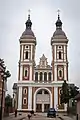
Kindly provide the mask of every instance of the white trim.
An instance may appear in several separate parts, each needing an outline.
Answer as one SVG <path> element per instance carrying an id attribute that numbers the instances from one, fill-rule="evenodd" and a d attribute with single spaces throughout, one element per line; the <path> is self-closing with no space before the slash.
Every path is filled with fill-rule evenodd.
<path id="1" fill-rule="evenodd" d="M 23 87 L 19 86 L 19 90 L 18 101 L 18 109 L 22 109 L 22 88 Z"/>
<path id="2" fill-rule="evenodd" d="M 54 107 L 56 110 L 56 106 L 58 105 L 58 87 L 54 87 Z"/>
<path id="3" fill-rule="evenodd" d="M 32 87 L 30 85 L 28 88 L 28 110 L 32 110 Z"/>
<path id="4" fill-rule="evenodd" d="M 30 75 L 29 76 L 31 82 L 32 80 L 32 66 L 30 66 Z"/>
<path id="5" fill-rule="evenodd" d="M 64 80 L 67 80 L 67 75 L 66 66 L 64 66 Z"/>
<path id="6" fill-rule="evenodd" d="M 36 95 L 39 90 L 43 89 L 48 91 L 50 95 L 50 107 L 52 107 L 52 95 L 51 91 L 47 88 L 41 87 L 42 88 L 38 88 L 35 92 L 34 95 L 34 101 L 33 108 L 35 112 L 36 110 Z"/>
<path id="7" fill-rule="evenodd" d="M 31 61 L 32 59 L 33 51 L 32 50 L 33 46 L 31 44 Z"/>
<path id="8" fill-rule="evenodd" d="M 20 81 L 22 81 L 22 76 L 23 66 L 20 66 Z"/>
<path id="9" fill-rule="evenodd" d="M 22 44 L 21 54 L 20 52 L 21 56 L 21 62 L 23 59 L 23 46 Z"/>
<path id="10" fill-rule="evenodd" d="M 56 44 L 54 47 L 54 51 L 53 51 L 55 56 L 54 57 L 55 62 L 56 60 L 56 54 L 57 56 L 56 49 Z"/>
<path id="11" fill-rule="evenodd" d="M 54 81 L 57 81 L 57 66 L 54 66 Z"/>
<path id="12" fill-rule="evenodd" d="M 67 55 L 66 50 L 66 46 L 64 46 L 64 61 L 66 61 L 66 53 Z"/>
<path id="13" fill-rule="evenodd" d="M 28 43 L 24 42 L 26 43 L 20 43 L 20 45 L 34 45 L 35 47 L 35 43 Z M 25 40 L 26 40 L 26 39 L 25 38 Z"/>

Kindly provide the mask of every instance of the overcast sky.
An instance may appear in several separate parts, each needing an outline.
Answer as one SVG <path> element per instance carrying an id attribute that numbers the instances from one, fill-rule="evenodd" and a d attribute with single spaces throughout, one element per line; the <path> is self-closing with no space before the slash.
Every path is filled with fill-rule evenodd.
<path id="1" fill-rule="evenodd" d="M 18 71 L 19 51 L 20 46 L 19 45 L 19 39 L 21 35 L 25 29 L 25 22 L 27 21 L 28 11 L 30 8 L 31 12 L 31 20 L 33 24 L 32 25 L 32 30 L 33 30 L 37 40 L 36 53 L 36 60 L 38 64 L 39 60 L 39 58 L 42 56 L 43 52 L 48 59 L 49 64 L 51 64 L 52 56 L 51 46 L 50 44 L 51 38 L 55 30 L 55 23 L 57 19 L 57 10 L 60 9 L 60 16 L 63 23 L 63 29 L 65 32 L 69 40 L 68 47 L 68 51 L 69 71 L 69 81 L 74 83 L 80 87 L 80 1 L 78 0 L 0 0 L 0 58 L 3 58 L 7 67 L 7 69 L 11 72 L 11 76 L 8 80 L 8 93 L 11 94 L 12 94 L 12 87 L 14 82 L 17 82 L 18 78 Z"/>

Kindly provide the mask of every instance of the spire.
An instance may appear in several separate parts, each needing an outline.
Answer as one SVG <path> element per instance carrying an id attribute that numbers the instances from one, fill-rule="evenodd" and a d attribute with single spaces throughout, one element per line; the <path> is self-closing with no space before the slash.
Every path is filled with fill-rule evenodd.
<path id="1" fill-rule="evenodd" d="M 26 23 L 25 22 L 26 26 L 26 29 L 31 29 L 32 23 L 30 19 L 30 10 L 28 10 L 29 14 L 28 15 L 28 19 Z"/>
<path id="2" fill-rule="evenodd" d="M 61 30 L 62 28 L 62 23 L 60 19 L 60 10 L 58 10 L 58 20 L 56 22 L 56 29 L 60 28 Z"/>

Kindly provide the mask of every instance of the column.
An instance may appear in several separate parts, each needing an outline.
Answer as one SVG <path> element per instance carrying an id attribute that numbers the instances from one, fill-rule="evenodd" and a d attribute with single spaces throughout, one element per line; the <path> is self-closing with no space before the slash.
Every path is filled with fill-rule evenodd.
<path id="1" fill-rule="evenodd" d="M 22 108 L 22 86 L 19 87 L 19 88 L 18 101 L 18 109 L 21 110 Z"/>
<path id="2" fill-rule="evenodd" d="M 48 78 L 48 71 L 47 74 L 47 83 L 49 81 Z"/>
<path id="3" fill-rule="evenodd" d="M 32 87 L 30 85 L 28 88 L 28 110 L 32 110 Z"/>
<path id="4" fill-rule="evenodd" d="M 57 81 L 57 65 L 55 65 L 54 68 L 54 81 Z"/>
<path id="5" fill-rule="evenodd" d="M 64 80 L 67 80 L 67 70 L 66 72 L 67 68 L 66 70 L 66 64 L 64 67 Z"/>
<path id="6" fill-rule="evenodd" d="M 44 84 L 44 71 L 42 74 L 42 81 Z"/>
<path id="7" fill-rule="evenodd" d="M 38 72 L 38 82 L 40 82 L 40 72 Z"/>
<path id="8" fill-rule="evenodd" d="M 56 110 L 56 106 L 58 105 L 58 87 L 54 87 L 54 107 Z"/>
<path id="9" fill-rule="evenodd" d="M 64 46 L 64 61 L 66 61 L 66 46 Z"/>
<path id="10" fill-rule="evenodd" d="M 54 61 L 56 61 L 56 44 L 54 47 Z"/>
<path id="11" fill-rule="evenodd" d="M 32 66 L 30 64 L 30 81 L 32 81 Z"/>
<path id="12" fill-rule="evenodd" d="M 22 49 L 21 50 L 21 61 L 23 61 L 23 45 L 21 45 Z"/>
<path id="13" fill-rule="evenodd" d="M 22 70 L 23 66 L 21 64 L 20 66 L 20 81 L 22 81 L 22 75 L 23 71 Z"/>
<path id="14" fill-rule="evenodd" d="M 31 61 L 32 59 L 32 55 L 33 53 L 32 48 L 33 46 L 31 44 Z"/>
<path id="15" fill-rule="evenodd" d="M 44 112 L 44 103 L 42 103 L 42 112 Z"/>

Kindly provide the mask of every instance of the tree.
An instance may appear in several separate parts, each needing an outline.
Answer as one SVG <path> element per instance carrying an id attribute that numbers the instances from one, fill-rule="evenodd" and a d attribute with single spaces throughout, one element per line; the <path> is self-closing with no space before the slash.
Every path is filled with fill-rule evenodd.
<path id="1" fill-rule="evenodd" d="M 78 90 L 79 88 L 73 84 L 74 85 L 68 84 L 67 84 L 65 80 L 62 85 L 61 93 L 60 97 L 61 101 L 61 105 L 63 103 L 69 103 L 69 99 L 73 98 L 80 92 Z"/>
<path id="2" fill-rule="evenodd" d="M 62 86 L 61 93 L 61 97 L 60 95 L 61 99 L 61 104 L 64 103 L 65 103 L 65 104 L 69 102 L 69 88 L 67 83 L 66 82 L 65 80 Z"/>
<path id="3" fill-rule="evenodd" d="M 69 90 L 70 92 L 70 98 L 74 98 L 79 92 L 79 87 L 78 87 L 74 85 L 75 86 L 70 86 Z"/>
<path id="4" fill-rule="evenodd" d="M 2 83 L 2 91 L 1 102 L 0 115 L 0 120 L 2 120 L 2 116 L 3 106 L 3 99 L 4 93 L 3 95 L 4 89 L 4 82 L 6 82 L 8 77 L 12 76 L 11 75 L 9 71 L 7 70 L 6 72 L 6 67 L 4 63 L 4 60 L 0 58 L 0 66 L 3 68 L 0 72 L 1 77 L 3 82 Z"/>

